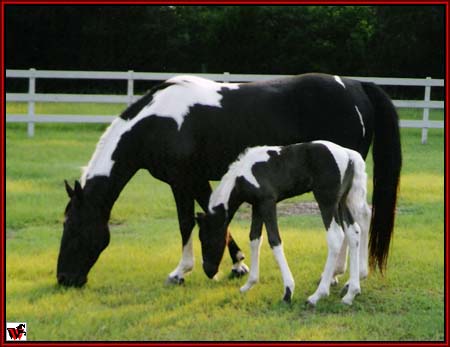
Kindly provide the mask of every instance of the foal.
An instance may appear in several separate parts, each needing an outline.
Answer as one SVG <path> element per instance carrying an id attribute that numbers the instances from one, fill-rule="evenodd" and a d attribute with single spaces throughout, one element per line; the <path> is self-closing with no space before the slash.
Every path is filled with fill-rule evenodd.
<path id="1" fill-rule="evenodd" d="M 314 294 L 309 297 L 307 303 L 315 305 L 320 298 L 329 294 L 329 288 L 335 275 L 345 272 L 347 242 L 349 247 L 350 267 L 350 278 L 345 288 L 347 292 L 341 302 L 350 305 L 356 295 L 360 293 L 360 278 L 366 277 L 368 272 L 367 263 L 368 232 L 370 221 L 370 212 L 366 199 L 366 188 L 367 176 L 365 170 L 365 163 L 360 154 L 327 141 L 316 141 L 286 146 L 264 146 L 249 148 L 233 163 L 210 198 L 208 214 L 198 214 L 197 221 L 200 228 L 199 236 L 202 244 L 203 268 L 208 277 L 212 278 L 217 272 L 227 241 L 227 227 L 239 206 L 244 202 L 252 203 L 252 218 L 250 234 L 251 258 L 251 268 L 247 283 L 241 288 L 241 292 L 247 292 L 259 279 L 259 254 L 262 238 L 262 227 L 265 223 L 270 246 L 281 270 L 285 290 L 283 300 L 290 302 L 294 291 L 294 280 L 285 257 L 277 223 L 276 205 L 278 201 L 312 191 L 318 203 L 327 233 L 328 255 L 319 285 Z"/>

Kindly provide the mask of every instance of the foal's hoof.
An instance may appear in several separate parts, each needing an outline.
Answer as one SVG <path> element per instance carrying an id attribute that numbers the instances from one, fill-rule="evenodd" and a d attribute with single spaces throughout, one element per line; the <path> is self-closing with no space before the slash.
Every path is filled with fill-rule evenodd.
<path id="1" fill-rule="evenodd" d="M 166 281 L 165 284 L 168 285 L 183 285 L 185 280 L 184 279 L 184 278 L 176 276 L 172 277 L 169 276 Z"/>
<path id="2" fill-rule="evenodd" d="M 310 308 L 312 309 L 316 307 L 316 303 L 314 303 L 308 299 L 308 300 L 305 301 L 305 306 L 306 308 Z"/>
<path id="3" fill-rule="evenodd" d="M 291 303 L 292 295 L 291 289 L 288 287 L 286 287 L 285 292 L 283 299 L 283 301 L 289 304 Z"/>

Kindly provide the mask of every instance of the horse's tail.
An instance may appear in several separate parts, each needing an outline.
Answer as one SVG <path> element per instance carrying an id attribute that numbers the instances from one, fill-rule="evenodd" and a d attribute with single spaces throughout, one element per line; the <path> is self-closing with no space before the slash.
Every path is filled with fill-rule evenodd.
<path id="1" fill-rule="evenodd" d="M 373 183 L 372 214 L 370 226 L 369 253 L 369 264 L 372 269 L 378 267 L 381 273 L 386 269 L 386 266 L 390 243 L 392 237 L 394 224 L 397 196 L 402 159 L 398 115 L 394 106 L 388 95 L 379 87 L 372 83 L 363 83 L 363 87 L 373 105 L 374 111 L 373 172 Z"/>

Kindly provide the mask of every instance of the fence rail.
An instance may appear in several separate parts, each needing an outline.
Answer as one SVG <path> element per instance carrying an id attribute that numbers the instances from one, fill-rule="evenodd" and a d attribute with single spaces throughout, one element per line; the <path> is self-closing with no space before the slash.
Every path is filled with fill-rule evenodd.
<path id="1" fill-rule="evenodd" d="M 6 121 L 28 123 L 28 136 L 34 136 L 34 123 L 109 123 L 114 119 L 114 115 L 107 116 L 91 115 L 45 115 L 35 114 L 35 102 L 74 103 L 101 103 L 130 104 L 140 97 L 134 94 L 134 82 L 138 80 L 151 81 L 162 81 L 180 74 L 172 73 L 148 73 L 129 71 L 122 72 L 112 71 L 56 71 L 28 69 L 30 70 L 6 70 L 6 78 L 21 78 L 28 79 L 28 93 L 6 93 L 6 102 L 28 102 L 28 114 L 6 114 Z M 422 120 L 400 120 L 400 126 L 407 128 L 422 128 L 422 143 L 427 143 L 428 128 L 444 128 L 444 121 L 429 121 L 429 109 L 444 109 L 444 101 L 430 100 L 431 87 L 444 87 L 444 79 L 393 78 L 367 77 L 349 77 L 361 81 L 370 81 L 380 85 L 390 85 L 424 87 L 424 100 L 393 100 L 394 105 L 398 108 L 416 108 L 423 109 L 423 115 Z M 110 95 L 100 94 L 96 95 L 36 93 L 36 79 L 74 79 L 97 80 L 123 80 L 127 82 L 127 95 Z M 205 73 L 195 75 L 221 82 L 240 82 L 261 81 L 284 77 L 289 75 L 265 75 L 243 74 L 209 74 Z"/>

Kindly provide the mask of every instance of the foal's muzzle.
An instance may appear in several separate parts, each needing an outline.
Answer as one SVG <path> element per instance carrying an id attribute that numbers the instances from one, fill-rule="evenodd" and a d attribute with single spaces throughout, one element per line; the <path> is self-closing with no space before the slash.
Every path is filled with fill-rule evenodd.
<path id="1" fill-rule="evenodd" d="M 203 262 L 203 267 L 204 271 L 208 277 L 209 278 L 211 279 L 217 274 L 218 270 L 218 266 L 215 265 L 208 262 Z"/>

